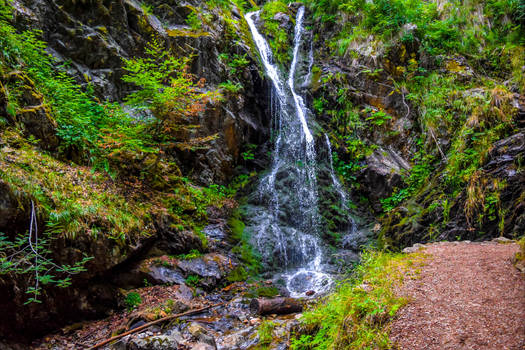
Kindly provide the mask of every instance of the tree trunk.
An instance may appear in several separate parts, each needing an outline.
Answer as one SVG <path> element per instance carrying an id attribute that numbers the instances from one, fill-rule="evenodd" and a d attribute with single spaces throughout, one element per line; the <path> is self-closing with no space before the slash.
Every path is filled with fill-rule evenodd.
<path id="1" fill-rule="evenodd" d="M 257 299 L 253 299 L 250 304 L 250 308 L 252 312 L 260 315 L 275 314 L 287 314 L 291 313 L 302 312 L 303 307 L 298 299 L 279 297 L 278 298 L 266 299 L 261 298 Z"/>

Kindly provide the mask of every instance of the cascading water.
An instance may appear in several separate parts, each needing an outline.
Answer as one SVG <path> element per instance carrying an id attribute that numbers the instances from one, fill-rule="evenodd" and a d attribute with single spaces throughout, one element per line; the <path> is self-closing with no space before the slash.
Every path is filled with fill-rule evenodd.
<path id="1" fill-rule="evenodd" d="M 341 207 L 345 212 L 349 212 L 348 204 L 348 200 L 346 192 L 345 192 L 341 183 L 337 177 L 334 170 L 332 153 L 331 144 L 327 133 L 324 134 L 328 152 L 329 160 L 329 165 L 330 175 L 332 182 L 333 187 L 339 195 L 341 203 Z M 351 234 L 355 233 L 356 229 L 356 224 L 352 217 L 348 216 L 349 226 L 348 233 Z"/>
<path id="2" fill-rule="evenodd" d="M 251 229 L 257 247 L 264 261 L 276 268 L 285 267 L 286 271 L 283 276 L 287 287 L 292 296 L 301 296 L 310 289 L 318 293 L 328 288 L 331 282 L 330 276 L 322 272 L 323 252 L 319 231 L 320 220 L 319 216 L 317 182 L 317 165 L 314 139 L 307 123 L 309 112 L 302 98 L 296 90 L 296 72 L 301 53 L 300 47 L 302 43 L 304 6 L 298 10 L 296 21 L 292 63 L 286 80 L 273 60 L 272 53 L 267 42 L 259 32 L 254 20 L 260 12 L 253 12 L 245 15 L 259 53 L 266 73 L 272 84 L 271 98 L 275 137 L 271 170 L 261 181 L 258 193 L 261 206 L 254 210 Z"/>

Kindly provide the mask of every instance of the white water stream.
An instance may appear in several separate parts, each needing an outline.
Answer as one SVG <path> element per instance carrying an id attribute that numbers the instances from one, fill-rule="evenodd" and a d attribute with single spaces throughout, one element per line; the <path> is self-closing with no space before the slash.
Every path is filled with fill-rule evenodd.
<path id="1" fill-rule="evenodd" d="M 246 19 L 259 52 L 266 75 L 272 83 L 271 104 L 274 121 L 274 129 L 275 137 L 271 170 L 261 181 L 259 188 L 260 201 L 265 205 L 265 209 L 258 212 L 254 221 L 258 223 L 253 232 L 259 250 L 264 261 L 273 261 L 274 266 L 285 268 L 284 279 L 292 297 L 304 296 L 306 292 L 313 290 L 317 294 L 328 289 L 332 282 L 330 277 L 322 271 L 323 254 L 319 232 L 319 217 L 315 141 L 308 125 L 309 112 L 303 99 L 296 90 L 296 74 L 301 57 L 301 50 L 303 31 L 304 6 L 298 9 L 294 34 L 293 58 L 286 81 L 283 74 L 274 62 L 271 50 L 266 40 L 258 31 L 255 20 L 259 15 L 259 11 L 247 14 Z"/>

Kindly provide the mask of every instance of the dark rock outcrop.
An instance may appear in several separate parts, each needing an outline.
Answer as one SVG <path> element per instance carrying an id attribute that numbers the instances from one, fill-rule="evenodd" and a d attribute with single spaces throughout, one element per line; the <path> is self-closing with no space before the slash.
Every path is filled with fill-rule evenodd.
<path id="1" fill-rule="evenodd" d="M 432 188 L 437 188 L 439 177 L 434 176 L 424 190 L 406 204 L 388 213 L 382 221 L 383 225 L 381 235 L 386 243 L 391 246 L 403 247 L 430 240 L 454 240 L 458 237 L 471 240 L 481 240 L 501 236 L 512 238 L 519 236 L 525 229 L 525 198 L 524 194 L 525 174 L 522 168 L 525 151 L 525 133 L 523 130 L 511 136 L 496 142 L 480 172 L 478 183 L 473 183 L 472 186 L 481 186 L 483 193 L 497 193 L 498 201 L 493 205 L 497 207 L 491 215 L 482 212 L 469 215 L 467 201 L 483 201 L 483 198 L 468 198 L 467 188 L 461 192 L 448 210 L 448 221 L 444 217 L 444 210 L 442 206 L 433 208 L 429 205 L 433 202 Z M 429 226 L 445 221 L 445 226 L 433 238 Z"/>

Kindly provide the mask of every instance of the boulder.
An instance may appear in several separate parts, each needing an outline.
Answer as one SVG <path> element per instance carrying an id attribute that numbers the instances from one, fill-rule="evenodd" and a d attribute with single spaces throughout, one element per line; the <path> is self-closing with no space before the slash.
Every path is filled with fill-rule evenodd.
<path id="1" fill-rule="evenodd" d="M 222 255 L 215 253 L 210 253 L 198 258 L 186 260 L 179 260 L 177 263 L 177 267 L 183 272 L 186 277 L 191 275 L 199 277 L 199 285 L 205 289 L 210 290 L 216 287 L 220 281 L 222 281 L 235 266 L 230 259 Z"/>

